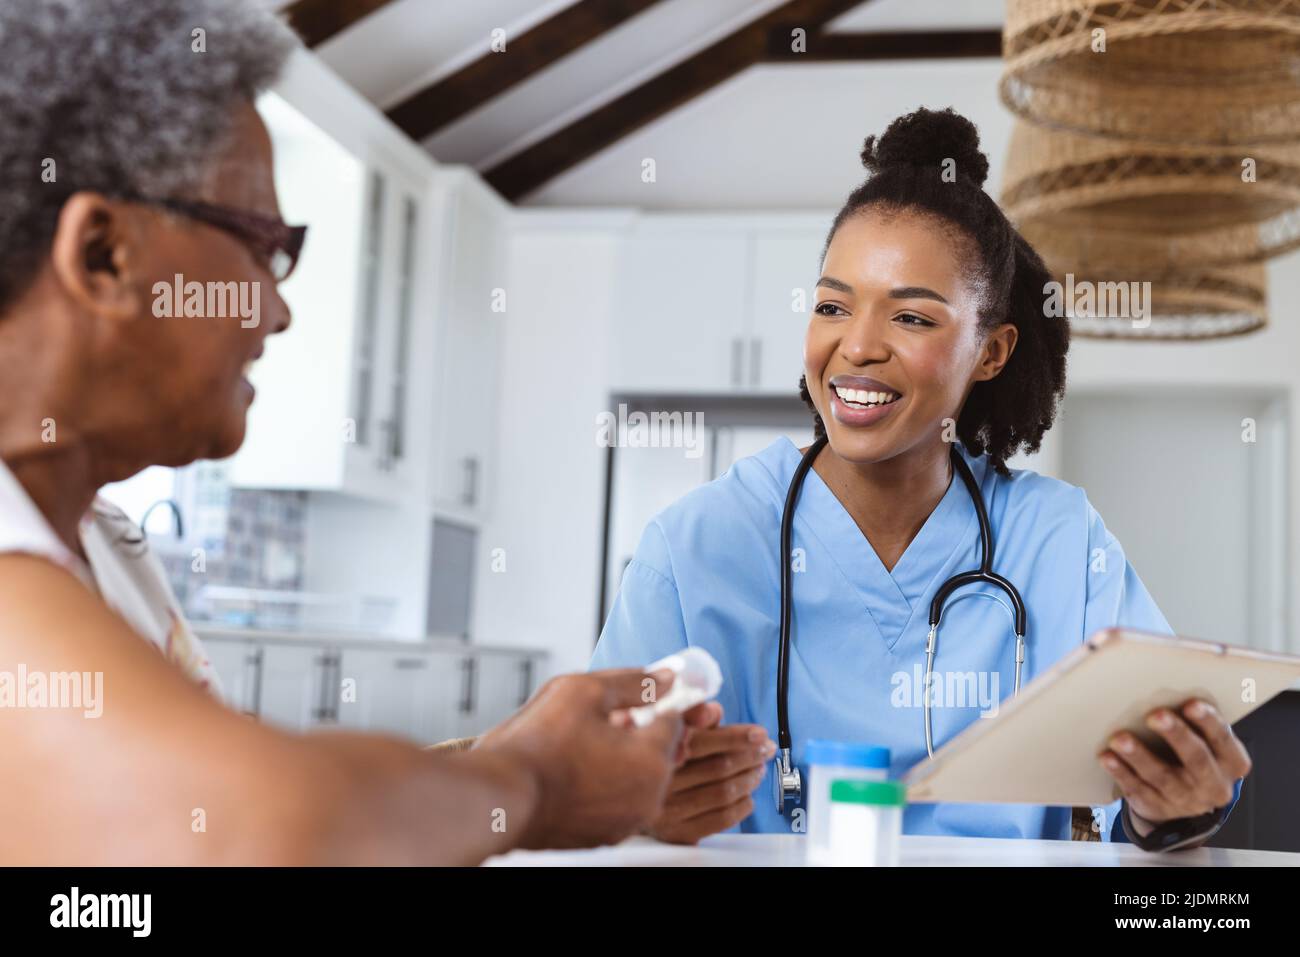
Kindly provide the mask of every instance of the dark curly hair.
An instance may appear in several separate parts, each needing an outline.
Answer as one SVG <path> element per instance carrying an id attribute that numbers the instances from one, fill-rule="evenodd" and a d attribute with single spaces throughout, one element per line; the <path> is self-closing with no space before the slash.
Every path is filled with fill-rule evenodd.
<path id="1" fill-rule="evenodd" d="M 923 108 L 894 120 L 880 137 L 868 136 L 860 158 L 871 175 L 849 197 L 830 228 L 826 248 L 845 219 L 871 208 L 886 211 L 919 210 L 950 226 L 961 250 L 969 250 L 969 274 L 984 290 L 978 313 L 980 330 L 987 331 L 1007 321 L 1015 325 L 1019 336 L 1012 356 L 996 378 L 976 383 L 957 417 L 957 436 L 971 454 L 986 454 L 997 472 L 1007 474 L 1006 460 L 1019 451 L 1035 452 L 1054 420 L 1059 400 L 1064 391 L 1070 328 L 1065 320 L 1045 316 L 1045 285 L 1053 279 L 1041 259 L 983 188 L 989 167 L 975 125 L 951 109 L 936 111 Z M 825 427 L 813 404 L 805 378 L 800 379 L 800 395 L 814 414 L 816 435 L 825 435 Z"/>

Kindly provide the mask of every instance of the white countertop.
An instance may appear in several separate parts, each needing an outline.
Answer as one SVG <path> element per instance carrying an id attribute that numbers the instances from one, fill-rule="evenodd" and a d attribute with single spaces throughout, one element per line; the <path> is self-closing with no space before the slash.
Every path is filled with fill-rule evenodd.
<path id="1" fill-rule="evenodd" d="M 547 649 L 536 647 L 496 645 L 475 643 L 454 636 L 431 635 L 423 638 L 405 639 L 381 637 L 361 631 L 333 631 L 326 629 L 307 628 L 296 630 L 253 628 L 202 620 L 194 620 L 189 623 L 197 636 L 204 641 L 231 641 L 269 643 L 305 643 L 382 649 L 413 652 L 444 652 L 456 654 L 491 655 L 497 654 L 545 659 L 551 654 Z"/>
<path id="2" fill-rule="evenodd" d="M 1179 866 L 1300 866 L 1300 853 L 1205 848 L 1156 854 L 1122 843 L 921 836 L 903 835 L 901 849 L 902 866 Z M 707 838 L 695 847 L 664 844 L 647 838 L 632 838 L 617 846 L 583 851 L 517 851 L 489 859 L 488 866 L 559 866 L 582 867 L 611 866 L 804 866 L 802 835 L 768 834 L 724 834 Z"/>

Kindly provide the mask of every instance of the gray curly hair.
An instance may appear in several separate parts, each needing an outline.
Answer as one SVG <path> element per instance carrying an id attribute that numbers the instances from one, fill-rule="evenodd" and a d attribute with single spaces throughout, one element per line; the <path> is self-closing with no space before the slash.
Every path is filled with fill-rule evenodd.
<path id="1" fill-rule="evenodd" d="M 62 205 L 74 192 L 132 193 L 156 197 L 178 196 L 200 185 L 230 128 L 239 101 L 251 100 L 276 80 L 297 40 L 288 28 L 253 0 L 3 0 L 0 4 L 0 314 L 24 291 L 49 249 Z"/>

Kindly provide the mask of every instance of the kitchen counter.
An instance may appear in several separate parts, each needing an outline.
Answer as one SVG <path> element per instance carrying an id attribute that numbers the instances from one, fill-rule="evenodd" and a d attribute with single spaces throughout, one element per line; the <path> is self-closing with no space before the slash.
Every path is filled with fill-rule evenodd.
<path id="1" fill-rule="evenodd" d="M 432 636 L 422 639 L 398 639 L 370 636 L 360 631 L 331 631 L 323 629 L 288 630 L 247 628 L 234 625 L 191 621 L 190 625 L 201 640 L 238 641 L 278 644 L 322 644 L 337 647 L 356 647 L 409 652 L 418 651 L 483 655 L 504 654 L 546 659 L 550 653 L 545 649 L 519 646 L 487 645 L 467 642 L 457 636 Z"/>

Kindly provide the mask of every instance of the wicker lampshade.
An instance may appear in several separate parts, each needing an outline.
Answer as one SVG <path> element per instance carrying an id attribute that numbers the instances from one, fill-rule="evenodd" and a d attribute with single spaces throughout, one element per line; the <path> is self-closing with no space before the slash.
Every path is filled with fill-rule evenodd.
<path id="1" fill-rule="evenodd" d="M 1267 283 L 1265 266 L 1257 264 L 1188 275 L 1167 277 L 1152 283 L 1152 306 L 1149 326 L 1136 327 L 1131 320 L 1077 316 L 1070 322 L 1073 335 L 1093 338 L 1118 338 L 1148 340 L 1197 340 L 1221 338 L 1257 331 L 1267 325 Z"/>
<path id="2" fill-rule="evenodd" d="M 1000 202 L 1011 218 L 1061 217 L 1064 223 L 1083 221 L 1100 228 L 1167 235 L 1273 222 L 1300 205 L 1300 145 L 1263 145 L 1244 150 L 1118 140 L 1054 130 L 1021 121 L 1013 129 Z M 1262 252 L 1268 255 L 1268 244 L 1286 240 L 1274 230 L 1258 241 Z M 1287 224 L 1300 229 L 1300 221 Z"/>
<path id="3" fill-rule="evenodd" d="M 1300 247 L 1300 208 L 1290 208 L 1262 224 L 1247 224 L 1182 232 L 1161 229 L 1153 223 L 1147 231 L 1117 228 L 1102 210 L 1078 209 L 1045 217 L 1019 218 L 1021 231 L 1048 262 L 1085 263 L 1100 269 L 1134 269 L 1152 276 L 1207 270 L 1258 262 Z"/>
<path id="4" fill-rule="evenodd" d="M 1300 141 L 1300 0 L 1008 0 L 1003 40 L 1005 67 L 999 90 L 1005 105 L 1022 117 L 1051 127 L 1123 139 L 1216 146 Z M 1104 31 L 1105 52 L 1094 52 L 1095 31 Z"/>
<path id="5" fill-rule="evenodd" d="M 1267 322 L 1267 277 L 1265 264 L 1257 263 L 1197 270 L 1184 268 L 1157 270 L 1133 265 L 1121 266 L 1088 258 L 1079 247 L 1065 256 L 1036 244 L 1054 277 L 1064 286 L 1062 300 L 1075 306 L 1082 301 L 1079 292 L 1086 281 L 1096 291 L 1108 283 L 1150 283 L 1146 318 L 1135 322 L 1136 309 L 1121 315 L 1102 307 L 1087 315 L 1073 308 L 1070 317 L 1072 334 L 1083 337 L 1176 340 L 1210 339 L 1242 334 L 1261 329 Z M 1019 228 L 1027 237 L 1052 231 L 1050 226 L 1023 222 Z M 1103 293 L 1095 292 L 1094 300 L 1099 302 Z"/>

